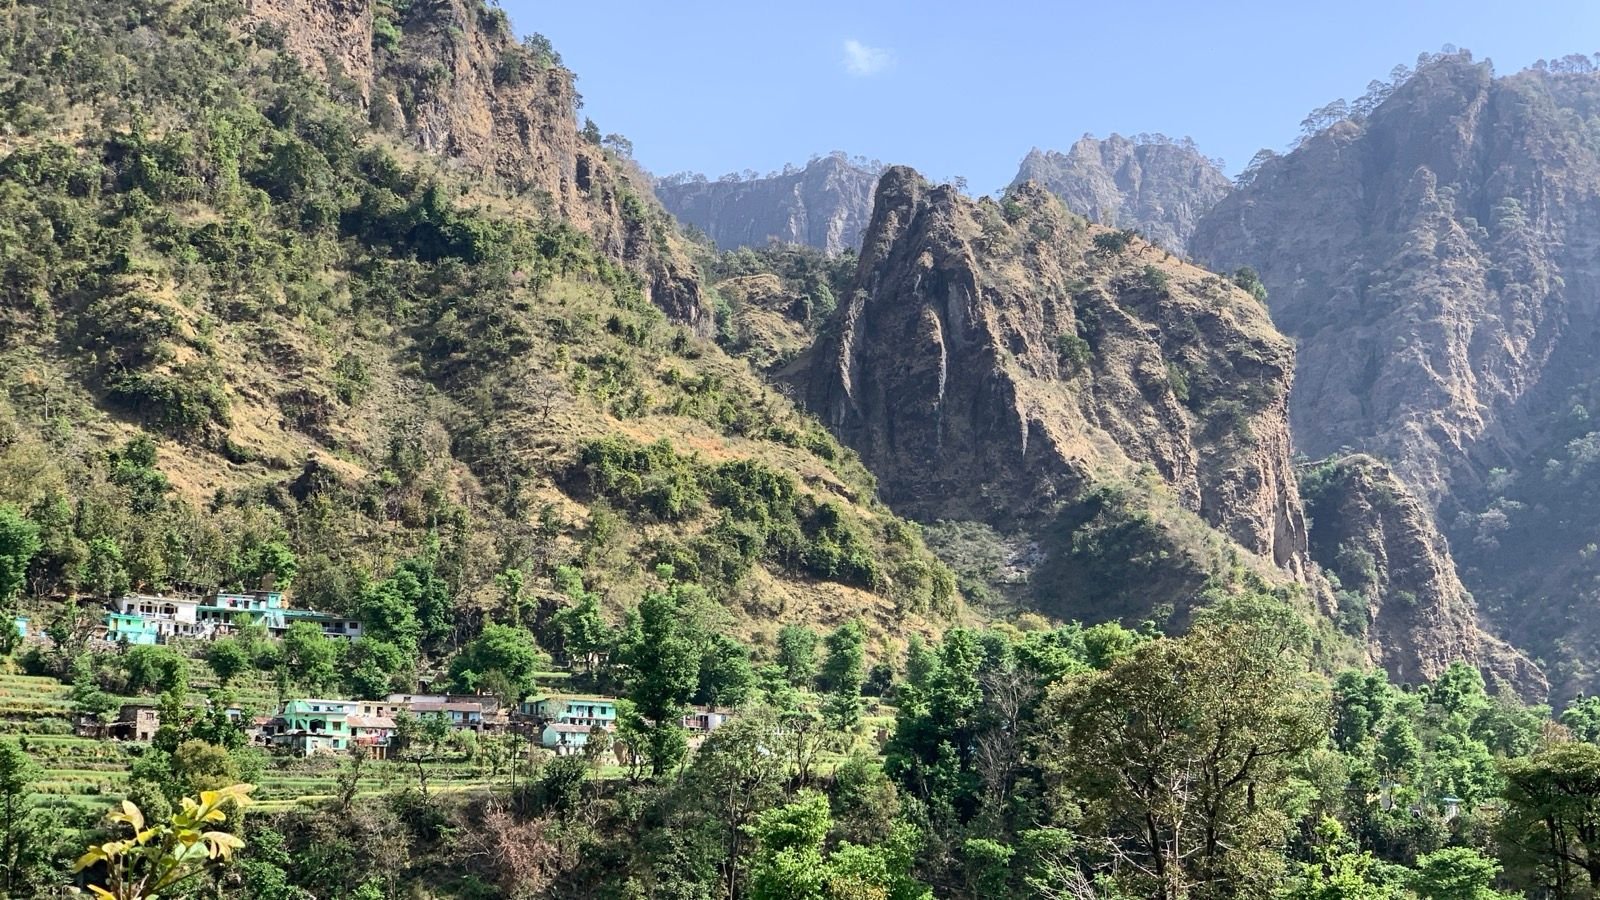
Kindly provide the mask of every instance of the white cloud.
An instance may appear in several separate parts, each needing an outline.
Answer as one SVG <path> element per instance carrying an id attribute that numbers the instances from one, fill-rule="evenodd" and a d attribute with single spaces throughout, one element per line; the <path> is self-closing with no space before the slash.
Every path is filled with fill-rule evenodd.
<path id="1" fill-rule="evenodd" d="M 846 72 L 855 77 L 869 77 L 885 70 L 893 64 L 894 58 L 890 50 L 869 46 L 854 38 L 845 40 L 843 62 Z"/>

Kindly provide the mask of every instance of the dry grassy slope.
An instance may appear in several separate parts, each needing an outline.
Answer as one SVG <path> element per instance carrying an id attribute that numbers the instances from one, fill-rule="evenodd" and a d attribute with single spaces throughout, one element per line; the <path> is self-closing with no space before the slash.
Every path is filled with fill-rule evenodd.
<path id="1" fill-rule="evenodd" d="M 791 360 L 808 348 L 813 338 L 794 312 L 803 299 L 785 287 L 780 278 L 770 273 L 723 279 L 714 285 L 715 290 L 729 305 L 732 311 L 729 327 L 731 345 L 739 349 L 741 355 L 759 368 L 765 369 Z"/>
<path id="2" fill-rule="evenodd" d="M 234 448 L 227 454 L 192 443 L 160 439 L 158 465 L 180 496 L 199 509 L 221 494 L 282 490 L 308 471 L 355 495 L 370 489 L 384 475 L 387 446 L 395 438 L 417 441 L 429 459 L 424 488 L 441 490 L 475 518 L 470 543 L 482 557 L 472 562 L 465 587 L 476 605 L 492 606 L 501 528 L 526 529 L 528 518 L 502 525 L 474 468 L 452 454 L 453 429 L 471 416 L 458 397 L 411 373 L 416 346 L 398 330 L 364 334 L 340 324 L 319 339 L 307 337 L 290 366 L 245 335 L 222 328 L 212 336 L 226 365 L 231 421 L 221 438 Z M 533 476 L 518 500 L 525 518 L 549 504 L 567 527 L 546 553 L 552 559 L 583 555 L 590 499 L 567 477 L 579 444 L 589 438 L 621 433 L 643 443 L 666 437 L 681 452 L 712 462 L 752 458 L 795 476 L 804 492 L 843 500 L 875 533 L 888 513 L 876 507 L 864 472 L 773 441 L 728 433 L 724 427 L 668 408 L 684 395 L 661 380 L 664 374 L 717 377 L 737 405 L 760 411 L 761 422 L 802 431 L 814 427 L 791 403 L 763 386 L 744 363 L 727 357 L 711 343 L 690 337 L 684 357 L 663 350 L 675 328 L 663 325 L 640 356 L 637 385 L 653 397 L 648 411 L 619 418 L 591 387 L 573 385 L 584 365 L 572 362 L 560 341 L 542 340 L 492 379 L 493 422 L 486 431 L 494 449 Z M 104 406 L 79 381 L 64 347 L 45 344 L 0 353 L 8 387 L 24 408 L 0 410 L 0 499 L 31 506 L 49 489 L 68 487 L 61 459 L 91 460 L 142 431 Z M 898 607 L 891 596 L 760 566 L 725 598 L 736 633 L 766 639 L 785 621 L 825 625 L 863 614 L 880 638 L 893 643 L 912 631 L 931 631 L 934 623 Z M 588 558 L 587 574 L 617 613 L 633 603 L 645 586 L 652 541 L 687 539 L 710 524 L 704 519 L 692 523 L 626 526 L 615 541 Z M 373 385 L 370 395 L 349 408 L 330 399 L 336 410 L 325 427 L 307 429 L 285 410 L 284 397 L 330 390 L 333 345 L 369 361 Z M 380 575 L 417 548 L 417 523 L 405 521 L 416 496 L 402 490 L 385 495 L 391 513 L 349 532 L 350 552 Z M 552 289 L 530 312 L 549 321 L 576 323 L 589 350 L 612 348 L 602 323 L 614 308 L 604 293 L 584 283 L 568 283 Z M 53 423 L 39 422 L 39 385 L 48 385 Z M 268 319 L 261 328 L 282 335 L 293 330 Z"/>
<path id="3" fill-rule="evenodd" d="M 1024 185 L 1003 202 L 967 200 L 950 187 L 934 187 L 906 168 L 895 168 L 883 177 L 853 296 L 804 366 L 791 371 L 810 403 L 878 476 L 888 503 L 919 519 L 978 519 L 1005 529 L 1039 529 L 1101 482 L 1141 482 L 1141 470 L 1155 473 L 1159 488 L 1142 496 L 1164 498 L 1233 539 L 1239 556 L 1258 556 L 1284 580 L 1305 578 L 1305 532 L 1292 470 L 1285 412 L 1293 355 L 1258 303 L 1232 285 L 1134 237 L 1087 225 L 1038 186 Z"/>

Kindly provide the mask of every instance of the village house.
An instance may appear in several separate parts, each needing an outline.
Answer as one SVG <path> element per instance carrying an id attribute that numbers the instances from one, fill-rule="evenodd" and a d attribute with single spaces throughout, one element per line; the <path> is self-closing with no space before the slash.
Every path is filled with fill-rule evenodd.
<path id="1" fill-rule="evenodd" d="M 165 642 L 174 638 L 200 636 L 209 633 L 210 625 L 201 623 L 198 618 L 199 601 L 195 598 L 139 594 L 127 594 L 114 602 L 112 611 L 108 612 L 105 621 L 107 639 L 114 642 L 149 645 Z"/>
<path id="2" fill-rule="evenodd" d="M 682 724 L 690 733 L 692 737 L 697 735 L 703 737 L 723 725 L 734 714 L 731 710 L 708 707 L 696 707 L 683 717 Z"/>
<path id="3" fill-rule="evenodd" d="M 521 710 L 543 724 L 540 734 L 540 744 L 558 755 L 566 755 L 582 752 L 595 729 L 607 732 L 614 730 L 617 716 L 617 701 L 613 698 L 593 696 L 553 696 L 531 699 L 523 704 Z"/>
<path id="4" fill-rule="evenodd" d="M 354 619 L 311 610 L 285 609 L 282 614 L 285 622 L 284 631 L 298 621 L 306 621 L 318 625 L 326 636 L 352 640 L 362 637 L 362 628 L 360 622 Z"/>
<path id="5" fill-rule="evenodd" d="M 381 701 L 362 701 L 363 715 L 384 715 L 392 718 L 406 714 L 421 716 L 436 714 L 444 716 L 453 728 L 477 731 L 496 731 L 506 726 L 508 719 L 497 698 L 487 695 L 443 694 L 409 694 L 393 693 Z"/>
<path id="6" fill-rule="evenodd" d="M 416 702 L 411 705 L 411 712 L 418 717 L 433 715 L 444 715 L 452 728 L 479 731 L 483 730 L 485 722 L 482 702 L 475 701 L 458 701 L 446 700 L 441 702 Z"/>
<path id="7" fill-rule="evenodd" d="M 78 716 L 75 722 L 75 733 L 81 737 L 147 742 L 153 739 L 160 726 L 160 714 L 154 701 L 137 701 L 123 704 L 114 720 L 102 723 L 88 716 Z"/>
<path id="8" fill-rule="evenodd" d="M 391 717 L 379 715 L 353 714 L 347 718 L 352 746 L 362 748 L 371 757 L 380 759 L 387 758 L 391 740 L 396 724 Z"/>
<path id="9" fill-rule="evenodd" d="M 604 726 L 593 726 L 556 722 L 549 722 L 543 730 L 540 739 L 541 746 L 552 751 L 559 756 L 582 753 L 594 731 L 609 732 L 612 728 Z"/>
<path id="10" fill-rule="evenodd" d="M 342 752 L 351 748 L 353 739 L 349 720 L 351 716 L 359 714 L 359 701 L 308 698 L 289 701 L 269 728 L 268 738 L 271 746 L 305 756 L 331 752 Z"/>
<path id="11" fill-rule="evenodd" d="M 393 718 L 410 713 L 411 700 L 398 698 L 409 698 L 410 695 L 391 695 L 384 700 L 366 701 L 360 701 L 360 715 L 372 717 L 379 716 Z"/>
<path id="12" fill-rule="evenodd" d="M 126 740 L 145 742 L 152 741 L 161 725 L 161 717 L 155 702 L 134 702 L 123 704 L 115 721 L 109 724 L 107 729 L 109 736 Z"/>
<path id="13" fill-rule="evenodd" d="M 594 696 L 566 696 L 555 695 L 541 698 L 531 698 L 523 704 L 524 710 L 539 722 L 556 722 L 589 726 L 596 725 L 613 726 L 617 717 L 617 701 L 613 698 Z"/>
<path id="14" fill-rule="evenodd" d="M 280 633 L 285 629 L 283 596 L 279 591 L 258 591 L 230 592 L 218 591 L 211 602 L 200 606 L 198 612 L 200 619 L 217 625 L 230 626 L 241 623 L 262 626 L 274 633 Z"/>

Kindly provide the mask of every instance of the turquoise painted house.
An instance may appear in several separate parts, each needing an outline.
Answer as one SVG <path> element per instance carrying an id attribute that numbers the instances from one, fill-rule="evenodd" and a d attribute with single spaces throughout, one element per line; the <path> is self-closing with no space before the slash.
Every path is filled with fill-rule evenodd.
<path id="1" fill-rule="evenodd" d="M 159 622 L 136 613 L 108 612 L 105 621 L 108 640 L 133 645 L 154 645 L 158 643 L 161 634 Z"/>
<path id="2" fill-rule="evenodd" d="M 531 702 L 532 712 L 535 717 L 545 721 L 589 727 L 596 725 L 609 726 L 614 725 L 617 717 L 617 701 L 613 698 L 593 696 L 551 696 Z"/>
<path id="3" fill-rule="evenodd" d="M 240 621 L 264 626 L 273 631 L 285 630 L 285 610 L 282 593 L 277 591 L 251 591 L 234 593 L 218 592 L 210 603 L 200 605 L 197 612 L 198 621 L 220 624 L 229 624 Z"/>
<path id="4" fill-rule="evenodd" d="M 274 724 L 272 742 L 275 746 L 286 747 L 306 756 L 322 752 L 342 752 L 350 747 L 354 738 L 349 721 L 350 716 L 359 714 L 360 704 L 356 701 L 320 699 L 298 699 L 287 702 Z"/>
<path id="5" fill-rule="evenodd" d="M 546 723 L 541 733 L 541 745 L 559 755 L 581 752 L 594 730 L 609 731 L 614 729 L 617 716 L 616 699 L 594 696 L 554 696 L 531 701 L 527 705 L 534 716 Z"/>

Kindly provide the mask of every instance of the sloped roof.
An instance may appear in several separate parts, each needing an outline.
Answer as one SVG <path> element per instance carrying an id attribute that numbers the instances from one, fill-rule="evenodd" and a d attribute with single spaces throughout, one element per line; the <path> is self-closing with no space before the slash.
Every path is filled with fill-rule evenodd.
<path id="1" fill-rule="evenodd" d="M 349 715 L 347 722 L 351 728 L 387 728 L 392 729 L 396 727 L 395 721 L 388 716 L 374 715 Z"/>

